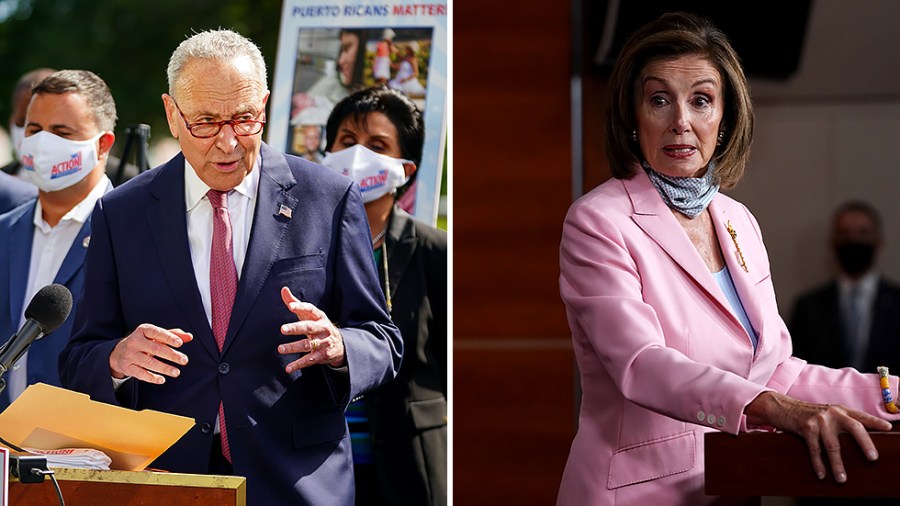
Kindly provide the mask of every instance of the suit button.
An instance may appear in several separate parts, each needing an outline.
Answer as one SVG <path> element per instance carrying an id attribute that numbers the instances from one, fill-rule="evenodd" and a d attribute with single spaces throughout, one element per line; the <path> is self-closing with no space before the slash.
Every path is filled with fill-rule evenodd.
<path id="1" fill-rule="evenodd" d="M 205 422 L 201 424 L 200 429 L 203 434 L 208 434 L 212 431 L 212 427 L 210 423 Z"/>
<path id="2" fill-rule="evenodd" d="M 720 416 L 717 421 L 717 426 L 721 428 L 722 427 L 724 427 L 726 423 L 726 419 L 724 416 Z"/>
<path id="3" fill-rule="evenodd" d="M 716 418 L 714 414 L 709 414 L 706 420 L 709 425 L 714 425 L 716 421 Z"/>
<path id="4" fill-rule="evenodd" d="M 703 411 L 699 411 L 697 414 L 697 420 L 700 422 L 702 422 L 706 419 L 706 415 Z"/>
<path id="5" fill-rule="evenodd" d="M 230 370 L 230 366 L 228 363 L 222 362 L 224 363 L 219 364 L 218 369 L 219 373 L 223 375 L 225 375 L 229 374 Z"/>

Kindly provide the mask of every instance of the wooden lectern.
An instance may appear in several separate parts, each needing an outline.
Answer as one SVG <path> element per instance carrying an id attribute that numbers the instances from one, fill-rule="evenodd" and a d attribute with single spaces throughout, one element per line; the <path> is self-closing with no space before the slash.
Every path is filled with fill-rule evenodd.
<path id="1" fill-rule="evenodd" d="M 879 453 L 879 461 L 870 462 L 852 437 L 846 434 L 840 436 L 841 452 L 848 478 L 845 484 L 836 483 L 830 471 L 823 481 L 815 476 L 805 442 L 796 435 L 779 432 L 754 432 L 735 435 L 712 431 L 705 435 L 705 485 L 707 494 L 723 496 L 900 497 L 900 489 L 894 485 L 900 472 L 900 432 L 872 432 L 870 435 Z"/>
<path id="2" fill-rule="evenodd" d="M 53 468 L 67 506 L 132 506 L 153 504 L 166 505 L 221 506 L 246 506 L 246 478 L 234 476 L 203 475 L 142 471 L 107 471 L 61 468 Z M 58 506 L 59 502 L 55 488 L 48 477 L 41 483 L 21 483 L 12 478 L 9 485 L 9 504 L 14 505 L 45 506 Z"/>

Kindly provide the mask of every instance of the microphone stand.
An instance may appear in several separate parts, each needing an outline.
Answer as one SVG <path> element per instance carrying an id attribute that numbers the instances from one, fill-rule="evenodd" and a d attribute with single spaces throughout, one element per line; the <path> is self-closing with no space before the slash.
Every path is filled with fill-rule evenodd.
<path id="1" fill-rule="evenodd" d="M 3 377 L 7 371 L 7 368 L 2 366 L 0 363 L 0 394 L 4 393 L 6 386 L 6 381 L 4 377 Z M 15 333 L 9 340 L 0 347 L 0 355 L 5 354 L 8 346 L 10 342 L 15 337 Z"/>
<path id="2" fill-rule="evenodd" d="M 9 338 L 9 340 L 0 347 L 0 394 L 3 393 L 6 387 L 6 381 L 3 377 L 12 367 L 25 353 L 29 348 L 34 339 L 16 339 L 19 335 L 35 333 L 38 338 L 43 335 L 40 325 L 30 317 L 18 332 Z"/>

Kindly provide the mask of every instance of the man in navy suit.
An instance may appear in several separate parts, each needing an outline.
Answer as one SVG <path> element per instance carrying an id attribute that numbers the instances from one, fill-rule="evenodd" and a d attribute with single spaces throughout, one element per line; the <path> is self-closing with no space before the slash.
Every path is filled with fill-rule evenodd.
<path id="1" fill-rule="evenodd" d="M 233 31 L 217 30 L 194 34 L 173 52 L 168 67 L 169 93 L 162 95 L 171 134 L 179 140 L 182 152 L 164 165 L 139 175 L 100 200 L 93 214 L 93 237 L 87 257 L 85 295 L 76 316 L 75 333 L 59 359 L 63 385 L 90 394 L 93 399 L 139 409 L 152 409 L 192 417 L 197 424 L 151 466 L 179 472 L 246 475 L 248 504 L 354 504 L 352 460 L 344 409 L 353 398 L 392 379 L 399 368 L 403 344 L 387 313 L 371 251 L 371 238 L 358 186 L 323 166 L 277 152 L 260 141 L 268 94 L 264 59 L 255 44 Z"/>
<path id="2" fill-rule="evenodd" d="M 37 195 L 37 189 L 34 185 L 13 176 L 0 172 L 0 215 L 26 202 L 33 200 Z"/>
<path id="3" fill-rule="evenodd" d="M 34 294 L 45 285 L 57 283 L 67 286 L 74 296 L 74 306 L 78 306 L 84 280 L 83 262 L 91 234 L 91 215 L 95 202 L 113 187 L 104 170 L 113 144 L 116 110 L 112 95 L 103 80 L 89 71 L 67 70 L 53 73 L 36 85 L 25 122 L 25 135 L 20 148 L 23 160 L 23 174 L 39 188 L 38 196 L 0 217 L 0 335 L 4 340 L 17 331 L 24 322 L 24 311 Z M 71 315 L 56 331 L 33 343 L 27 355 L 18 361 L 5 378 L 8 386 L 0 396 L 0 410 L 4 408 L 29 385 L 38 382 L 59 385 L 58 355 L 69 339 L 73 319 Z"/>
<path id="4" fill-rule="evenodd" d="M 889 366 L 893 370 L 900 370 L 900 286 L 879 274 L 876 266 L 877 254 L 883 242 L 881 218 L 878 212 L 871 204 L 861 201 L 849 201 L 838 207 L 832 219 L 831 245 L 837 263 L 837 274 L 834 279 L 801 295 L 796 301 L 789 327 L 796 356 L 815 363 L 837 368 L 851 366 L 865 372 L 875 372 L 879 365 Z"/>

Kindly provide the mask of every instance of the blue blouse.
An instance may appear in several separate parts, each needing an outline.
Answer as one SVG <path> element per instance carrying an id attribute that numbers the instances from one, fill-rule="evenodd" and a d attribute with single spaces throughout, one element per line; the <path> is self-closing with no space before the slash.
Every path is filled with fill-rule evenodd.
<path id="1" fill-rule="evenodd" d="M 739 298 L 732 278 L 726 264 L 722 270 L 712 274 L 722 290 L 742 325 L 749 336 L 755 353 L 758 343 L 758 334 L 752 327 L 744 307 Z"/>

